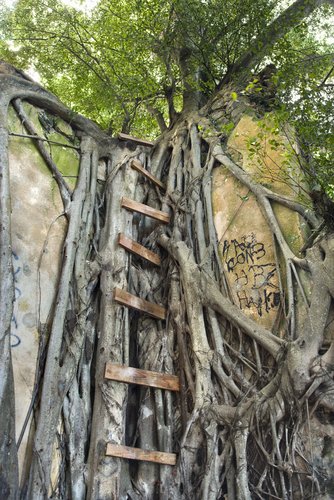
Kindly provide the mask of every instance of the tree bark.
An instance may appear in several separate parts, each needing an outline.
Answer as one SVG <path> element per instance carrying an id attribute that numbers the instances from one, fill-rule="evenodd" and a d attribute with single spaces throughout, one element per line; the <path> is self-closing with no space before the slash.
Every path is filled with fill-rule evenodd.
<path id="1" fill-rule="evenodd" d="M 226 137 L 222 137 L 222 126 L 232 120 L 235 128 L 245 112 L 251 114 L 252 107 L 245 98 L 238 103 L 231 101 L 230 87 L 221 90 L 203 110 L 183 115 L 152 149 L 108 139 L 95 125 L 79 116 L 73 117 L 54 97 L 35 85 L 9 76 L 0 77 L 3 92 L 0 141 L 1 183 L 1 332 L 0 338 L 2 431 L 1 492 L 11 498 L 18 498 L 17 457 L 15 442 L 13 386 L 9 339 L 13 294 L 13 271 L 11 261 L 9 177 L 8 172 L 6 114 L 11 99 L 27 99 L 69 122 L 81 141 L 79 180 L 71 197 L 56 165 L 40 141 L 36 141 L 41 154 L 58 181 L 69 218 L 56 304 L 53 312 L 45 365 L 41 365 L 42 390 L 34 405 L 36 428 L 32 427 L 32 458 L 28 466 L 28 482 L 19 493 L 27 498 L 127 498 L 140 499 L 173 498 L 302 498 L 312 495 L 315 488 L 326 490 L 326 482 L 316 475 L 316 460 L 307 425 L 319 409 L 333 408 L 333 402 L 320 389 L 333 386 L 333 345 L 323 354 L 334 291 L 333 234 L 318 237 L 303 258 L 292 249 L 272 204 L 276 203 L 298 213 L 313 228 L 320 220 L 298 202 L 264 187 L 229 150 Z M 226 267 L 221 258 L 212 209 L 212 171 L 221 165 L 255 197 L 273 240 L 280 277 L 280 329 L 269 329 L 252 319 L 233 300 Z M 107 361 L 157 372 L 178 374 L 181 385 L 180 396 L 158 389 L 133 387 L 103 378 Z M 176 467 L 123 460 L 106 456 L 107 443 L 178 453 Z M 167 309 L 166 321 L 152 318 L 116 304 L 112 297 L 115 286 Z M 157 268 L 128 253 L 117 244 L 120 231 L 161 256 L 162 265 Z M 124 196 L 169 214 L 171 222 L 167 227 L 120 207 Z M 130 165 L 135 157 L 166 185 L 165 192 L 142 178 Z M 20 106 L 16 106 L 29 134 L 36 134 Z M 107 180 L 98 179 L 98 161 L 106 162 Z M 309 296 L 301 292 L 303 279 L 312 290 Z M 299 321 L 299 311 L 304 312 L 303 321 Z M 76 320 L 69 327 L 68 317 Z M 59 443 L 57 457 L 53 452 Z"/>

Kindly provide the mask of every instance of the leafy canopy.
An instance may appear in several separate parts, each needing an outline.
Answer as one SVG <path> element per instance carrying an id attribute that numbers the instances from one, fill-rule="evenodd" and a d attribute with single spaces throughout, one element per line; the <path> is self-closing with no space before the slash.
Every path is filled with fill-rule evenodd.
<path id="1" fill-rule="evenodd" d="M 270 21 L 276 2 L 272 0 L 227 0 L 223 2 L 219 0 L 200 1 L 196 0 L 101 0 L 93 11 L 88 14 L 66 6 L 58 0 L 19 0 L 9 22 L 8 30 L 17 47 L 10 60 L 22 68 L 34 67 L 40 74 L 44 84 L 66 102 L 85 114 L 97 120 L 102 126 L 107 127 L 111 119 L 116 130 L 128 112 L 132 119 L 136 109 L 141 119 L 134 122 L 138 128 L 147 104 L 156 106 L 165 113 L 165 90 L 172 87 L 176 106 L 180 106 L 185 82 L 195 84 L 191 68 L 199 67 L 203 75 L 201 84 L 206 92 L 211 92 L 226 71 Z M 180 59 L 186 57 L 187 52 L 191 52 L 188 75 L 183 75 Z"/>
<path id="2" fill-rule="evenodd" d="M 2 13 L 0 48 L 4 59 L 23 69 L 33 68 L 40 74 L 43 84 L 73 109 L 91 118 L 113 133 L 121 130 L 135 134 L 156 137 L 159 132 L 157 121 L 162 129 L 184 106 L 190 92 L 197 93 L 197 101 L 200 105 L 213 94 L 226 75 L 259 38 L 257 50 L 265 53 L 252 69 L 254 75 L 269 62 L 273 62 L 278 70 L 273 77 L 276 88 L 275 105 L 283 120 L 289 120 L 297 129 L 302 138 L 304 152 L 317 164 L 322 166 L 324 174 L 319 181 L 328 185 L 334 182 L 329 174 L 332 160 L 330 152 L 333 148 L 333 125 L 331 118 L 333 111 L 333 43 L 334 35 L 331 31 L 333 12 L 330 7 L 322 6 L 279 39 L 272 47 L 269 40 L 261 39 L 270 24 L 287 6 L 287 2 L 277 0 L 102 0 L 88 13 L 67 6 L 58 0 L 19 0 L 14 9 Z"/>

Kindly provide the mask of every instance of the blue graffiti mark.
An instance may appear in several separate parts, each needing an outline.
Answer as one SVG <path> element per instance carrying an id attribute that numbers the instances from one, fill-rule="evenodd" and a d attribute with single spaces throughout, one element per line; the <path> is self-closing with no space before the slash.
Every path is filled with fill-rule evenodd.
<path id="1" fill-rule="evenodd" d="M 22 269 L 20 265 L 18 265 L 18 263 L 16 268 L 14 268 L 13 277 L 14 275 L 14 282 L 17 283 L 18 279 L 17 280 L 17 275 L 20 273 L 21 269 Z M 14 252 L 12 250 L 12 255 L 15 260 L 18 261 L 19 259 L 18 255 Z"/>
<path id="2" fill-rule="evenodd" d="M 20 345 L 21 343 L 21 339 L 18 335 L 11 332 L 10 337 L 11 335 L 11 348 L 14 348 Z M 15 329 L 19 328 L 18 327 L 18 323 L 15 314 L 13 314 L 12 317 L 11 321 L 14 325 Z"/>
<path id="3" fill-rule="evenodd" d="M 17 330 L 18 327 L 18 323 L 15 315 L 13 313 L 11 321 L 14 325 Z"/>
<path id="4" fill-rule="evenodd" d="M 22 270 L 21 266 L 17 265 L 19 266 L 15 269 L 14 267 L 13 277 L 14 279 L 14 283 L 17 284 L 19 280 L 18 281 L 18 276 L 21 270 Z M 17 286 L 15 286 L 15 300 L 22 296 L 22 294 L 21 289 Z M 17 261 L 19 260 L 19 256 L 13 251 L 12 250 L 12 255 L 15 260 Z"/>
<path id="5" fill-rule="evenodd" d="M 13 256 L 15 260 L 19 260 L 19 258 L 17 254 L 12 250 L 12 256 Z"/>
<path id="6" fill-rule="evenodd" d="M 11 334 L 11 338 L 12 342 L 11 344 L 11 348 L 14 348 L 20 345 L 21 344 L 21 340 L 19 336 L 15 334 Z M 13 342 L 14 339 L 14 344 Z"/>
<path id="7" fill-rule="evenodd" d="M 15 348 L 21 344 L 21 339 L 17 334 L 13 333 L 11 333 L 11 348 Z M 15 284 L 18 283 L 18 276 L 22 268 L 17 263 L 16 265 L 17 267 L 14 266 L 13 278 Z M 14 289 L 15 293 L 15 299 L 13 300 L 16 300 L 22 296 L 22 292 L 20 288 L 16 285 Z M 13 328 L 18 329 L 18 323 L 17 318 L 15 314 L 13 314 L 12 317 L 11 321 L 13 325 Z M 12 256 L 14 261 L 19 261 L 19 257 L 13 250 L 12 252 Z"/>
<path id="8" fill-rule="evenodd" d="M 21 266 L 20 266 L 15 270 L 14 271 L 14 281 L 17 282 L 17 275 L 21 270 Z"/>

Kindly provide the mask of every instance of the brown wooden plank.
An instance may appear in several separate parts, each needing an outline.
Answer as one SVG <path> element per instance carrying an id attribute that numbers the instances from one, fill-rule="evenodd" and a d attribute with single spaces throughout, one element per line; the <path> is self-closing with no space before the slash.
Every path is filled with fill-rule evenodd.
<path id="1" fill-rule="evenodd" d="M 133 308 L 139 311 L 144 312 L 154 317 L 162 320 L 166 319 L 166 309 L 163 307 L 140 298 L 127 292 L 127 291 L 118 288 L 114 288 L 114 300 L 119 303 L 126 306 Z"/>
<path id="2" fill-rule="evenodd" d="M 127 366 L 110 363 L 106 363 L 105 372 L 105 378 L 111 380 L 117 381 L 130 384 L 135 384 L 140 385 L 173 391 L 180 391 L 180 386 L 179 377 L 165 373 L 149 371 Z"/>
<path id="3" fill-rule="evenodd" d="M 132 211 L 135 211 L 148 216 L 161 222 L 167 224 L 170 222 L 170 218 L 168 214 L 159 210 L 153 208 L 149 206 L 124 197 L 123 197 L 121 201 L 121 206 Z"/>
<path id="4" fill-rule="evenodd" d="M 133 253 L 143 258 L 156 265 L 160 266 L 161 262 L 160 258 L 157 254 L 146 248 L 137 242 L 127 237 L 123 233 L 119 233 L 118 242 L 120 246 Z"/>
<path id="5" fill-rule="evenodd" d="M 153 462 L 166 465 L 175 465 L 176 463 L 177 455 L 173 453 L 168 453 L 164 452 L 156 451 L 143 450 L 143 449 L 114 444 L 112 443 L 107 443 L 106 455 L 111 456 L 128 459 L 136 460 Z"/>
<path id="6" fill-rule="evenodd" d="M 140 161 L 136 160 L 132 160 L 131 165 L 130 163 L 131 168 L 132 168 L 144 175 L 144 176 L 160 188 L 164 190 L 165 190 L 165 187 L 163 183 L 144 168 Z"/>
<path id="7" fill-rule="evenodd" d="M 153 147 L 154 145 L 155 144 L 151 141 L 146 140 L 131 136 L 127 134 L 121 133 L 118 134 L 118 139 L 126 141 L 127 140 L 137 143 L 137 144 L 149 147 Z"/>

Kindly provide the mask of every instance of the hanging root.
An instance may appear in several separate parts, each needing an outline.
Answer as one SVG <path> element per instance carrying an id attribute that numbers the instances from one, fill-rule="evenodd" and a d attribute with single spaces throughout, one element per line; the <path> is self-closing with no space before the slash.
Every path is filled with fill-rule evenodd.
<path id="1" fill-rule="evenodd" d="M 334 248 L 332 235 L 315 243 L 302 259 L 294 255 L 285 238 L 272 207 L 272 201 L 299 213 L 311 227 L 319 227 L 319 221 L 300 204 L 262 186 L 229 157 L 221 137 L 200 116 L 178 122 L 173 130 L 166 131 L 150 157 L 145 149 L 128 150 L 106 137 L 95 125 L 79 116 L 72 117 L 54 97 L 39 88 L 12 78 L 13 90 L 2 99 L 15 99 L 14 106 L 29 136 L 37 133 L 18 97 L 27 98 L 70 122 L 81 140 L 79 180 L 72 194 L 42 141 L 36 139 L 36 144 L 59 188 L 68 222 L 56 304 L 51 312 L 48 334 L 44 338 L 33 407 L 35 419 L 32 426 L 29 452 L 32 456 L 23 480 L 29 498 L 43 498 L 49 495 L 78 498 L 197 498 L 212 500 L 223 498 L 306 498 L 321 490 L 323 478 L 314 465 L 310 422 L 321 405 L 333 411 L 333 345 L 321 355 L 333 292 L 334 272 Z M 281 292 L 285 291 L 286 305 L 279 320 L 284 322 L 285 339 L 280 337 L 245 314 L 234 302 L 219 252 L 212 210 L 212 172 L 217 164 L 224 165 L 256 198 L 273 236 L 277 260 L 282 259 L 286 276 L 279 276 Z M 14 285 L 11 261 L 10 232 L 10 205 L 6 129 L 0 130 L 1 182 L 1 270 L 2 274 L 0 355 L 3 415 L 7 441 L 0 444 L 10 452 L 6 472 L 7 482 L 17 489 L 17 455 L 13 442 L 15 430 L 8 415 L 13 411 L 13 386 L 8 338 Z M 106 362 L 180 375 L 181 395 L 154 389 L 139 389 L 103 379 Z M 178 460 L 175 468 L 142 462 L 130 463 L 105 455 L 106 442 L 178 453 Z M 168 309 L 166 322 L 148 317 L 115 304 L 112 294 L 115 286 Z M 166 228 L 121 208 L 122 195 L 170 213 L 172 223 Z M 155 268 L 138 257 L 125 252 L 117 243 L 120 231 L 160 255 L 162 266 Z M 166 192 L 153 188 L 128 166 L 132 158 L 138 159 L 166 184 Z M 98 162 L 103 159 L 106 169 L 106 181 L 97 180 Z M 301 268 L 312 285 L 310 295 L 301 276 Z M 299 296 L 303 305 L 304 321 L 298 316 Z"/>

